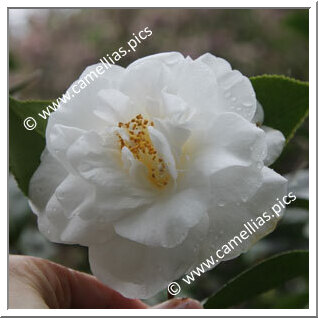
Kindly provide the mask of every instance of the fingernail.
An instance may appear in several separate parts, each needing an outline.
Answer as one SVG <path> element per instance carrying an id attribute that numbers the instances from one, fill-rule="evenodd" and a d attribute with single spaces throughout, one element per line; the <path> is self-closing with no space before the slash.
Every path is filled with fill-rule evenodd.
<path id="1" fill-rule="evenodd" d="M 190 298 L 174 298 L 176 299 L 172 299 L 160 304 L 153 307 L 153 308 L 162 309 L 201 309 L 203 308 L 201 304 L 197 301 Z"/>

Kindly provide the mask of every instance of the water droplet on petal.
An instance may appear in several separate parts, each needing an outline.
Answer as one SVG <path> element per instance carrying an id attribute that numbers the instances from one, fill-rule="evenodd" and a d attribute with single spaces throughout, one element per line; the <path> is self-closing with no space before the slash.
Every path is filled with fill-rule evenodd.
<path id="1" fill-rule="evenodd" d="M 249 107 L 252 105 L 250 102 L 243 102 L 242 104 L 244 105 L 242 106 Z"/>
<path id="2" fill-rule="evenodd" d="M 262 162 L 257 162 L 256 166 L 258 170 L 259 169 L 262 169 L 263 166 Z"/>
<path id="3" fill-rule="evenodd" d="M 223 207 L 225 204 L 225 202 L 223 201 L 219 201 L 218 204 L 219 207 Z"/>
<path id="4" fill-rule="evenodd" d="M 62 199 L 63 201 L 65 196 L 63 191 L 56 191 L 56 195 L 57 199 L 62 201 Z"/>

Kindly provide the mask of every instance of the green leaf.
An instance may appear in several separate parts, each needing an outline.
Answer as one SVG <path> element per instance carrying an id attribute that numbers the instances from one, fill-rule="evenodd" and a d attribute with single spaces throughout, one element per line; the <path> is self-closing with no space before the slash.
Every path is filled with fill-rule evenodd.
<path id="1" fill-rule="evenodd" d="M 280 130 L 284 135 L 286 139 L 286 143 L 291 139 L 298 128 L 308 115 L 309 109 L 309 87 L 308 83 L 289 78 L 284 76 L 272 75 L 263 75 L 261 76 L 251 77 L 250 79 L 255 90 L 257 99 L 263 105 L 265 116 L 264 125 Z"/>
<path id="2" fill-rule="evenodd" d="M 19 186 L 26 196 L 28 193 L 28 188 L 30 179 L 40 163 L 40 157 L 45 145 L 45 132 L 47 121 L 38 116 L 38 113 L 51 103 L 48 101 L 26 101 L 24 102 L 16 100 L 10 97 L 9 100 L 9 164 L 10 170 L 15 177 Z M 37 122 L 37 127 L 33 130 L 27 130 L 24 126 L 23 122 L 26 117 L 33 117 Z"/>
<path id="3" fill-rule="evenodd" d="M 267 259 L 248 269 L 232 279 L 206 301 L 204 305 L 205 308 L 228 308 L 239 304 L 269 290 L 273 289 L 286 282 L 294 278 L 301 276 L 308 277 L 309 265 L 309 255 L 308 251 L 302 251 L 291 251 L 279 254 Z"/>
<path id="4" fill-rule="evenodd" d="M 309 200 L 305 199 L 301 199 L 297 198 L 297 200 L 296 200 L 290 204 L 289 208 L 301 208 L 307 210 L 309 210 Z"/>

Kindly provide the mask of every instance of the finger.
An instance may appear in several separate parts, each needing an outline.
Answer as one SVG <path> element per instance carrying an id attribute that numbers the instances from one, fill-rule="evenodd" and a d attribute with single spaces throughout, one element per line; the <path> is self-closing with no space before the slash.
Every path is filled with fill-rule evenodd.
<path id="1" fill-rule="evenodd" d="M 139 300 L 128 299 L 120 294 L 99 282 L 96 278 L 90 275 L 76 271 L 46 260 L 27 256 L 10 256 L 9 261 L 10 270 L 9 289 L 10 308 L 35 308 L 29 306 L 37 306 L 36 308 L 139 308 L 137 309 L 146 308 L 148 306 Z M 15 299 L 19 291 L 17 287 L 21 289 L 20 300 Z M 28 291 L 28 297 L 25 298 L 24 292 Z"/>
<path id="2" fill-rule="evenodd" d="M 202 305 L 197 301 L 190 298 L 176 298 L 164 302 L 160 304 L 153 307 L 151 308 L 162 309 L 203 309 Z"/>

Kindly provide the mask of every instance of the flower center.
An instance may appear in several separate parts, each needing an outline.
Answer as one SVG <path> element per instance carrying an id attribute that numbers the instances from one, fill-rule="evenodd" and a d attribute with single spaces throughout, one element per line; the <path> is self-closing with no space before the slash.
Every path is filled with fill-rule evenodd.
<path id="1" fill-rule="evenodd" d="M 126 133 L 124 138 L 119 133 L 118 136 L 121 148 L 126 147 L 130 150 L 134 157 L 136 159 L 146 166 L 148 171 L 148 177 L 153 184 L 160 188 L 165 187 L 169 182 L 171 177 L 164 161 L 159 155 L 153 144 L 148 131 L 148 126 L 154 126 L 153 122 L 143 118 L 141 113 L 126 123 L 119 122 L 117 127 L 124 129 Z"/>

